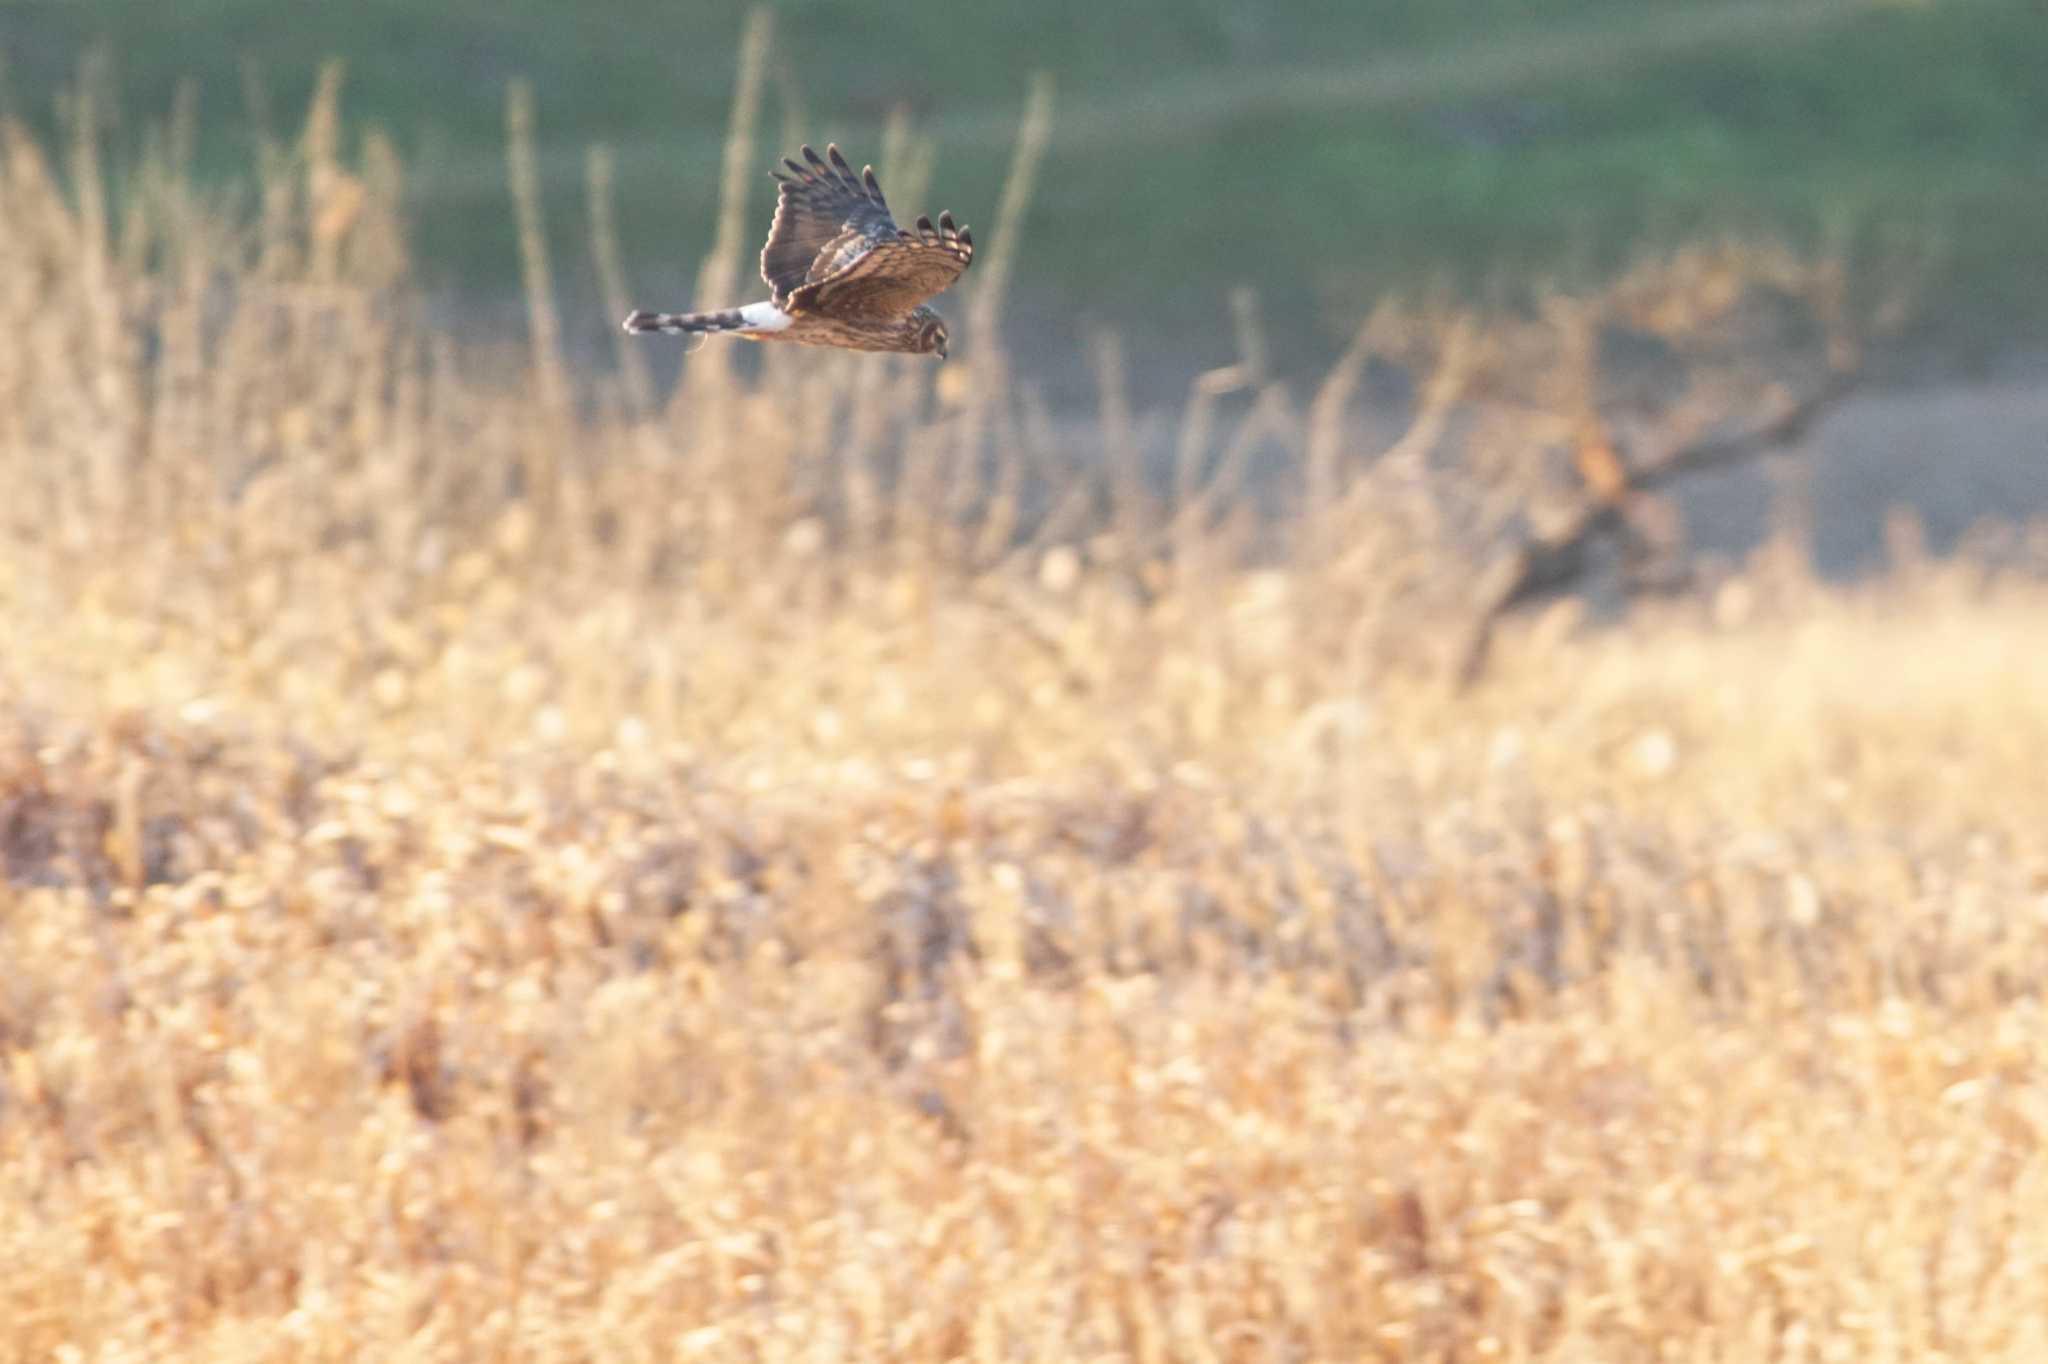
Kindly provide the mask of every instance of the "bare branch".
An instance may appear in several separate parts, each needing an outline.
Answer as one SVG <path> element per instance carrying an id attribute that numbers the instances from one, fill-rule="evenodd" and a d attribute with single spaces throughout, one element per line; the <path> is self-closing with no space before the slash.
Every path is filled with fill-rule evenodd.
<path id="1" fill-rule="evenodd" d="M 1559 592 L 1576 584 L 1586 573 L 1592 547 L 1604 537 L 1618 536 L 1626 532 L 1628 500 L 1666 487 L 1684 477 L 1745 462 L 1800 442 L 1820 417 L 1840 403 L 1857 384 L 1856 372 L 1836 369 L 1814 392 L 1792 403 L 1769 421 L 1740 434 L 1685 445 L 1650 467 L 1630 472 L 1615 495 L 1588 503 L 1555 534 L 1529 540 L 1499 560 L 1483 576 L 1477 596 L 1477 612 L 1458 657 L 1456 681 L 1461 688 L 1473 684 L 1485 669 L 1497 623 L 1509 612 L 1534 599 Z"/>

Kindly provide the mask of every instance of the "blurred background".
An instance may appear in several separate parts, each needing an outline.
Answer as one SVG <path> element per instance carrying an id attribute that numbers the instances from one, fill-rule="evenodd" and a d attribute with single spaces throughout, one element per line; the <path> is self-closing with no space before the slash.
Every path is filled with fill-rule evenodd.
<path id="1" fill-rule="evenodd" d="M 1919 365 L 1964 374 L 2048 341 L 2048 24 L 2027 0 L 1729 2 L 1724 0 L 1369 0 L 1364 3 L 1142 0 L 1012 7 L 790 0 L 778 4 L 748 223 L 765 234 L 775 157 L 804 141 L 838 141 L 856 162 L 879 160 L 885 125 L 899 112 L 936 147 L 929 201 L 989 231 L 1030 77 L 1045 71 L 1058 87 L 1053 134 L 1017 252 L 1012 324 L 1039 362 L 1070 353 L 1077 326 L 1113 324 L 1129 339 L 1134 377 L 1165 383 L 1230 357 L 1226 292 L 1253 286 L 1272 319 L 1275 356 L 1302 373 L 1326 366 L 1373 303 L 1393 290 L 1509 300 L 1538 280 L 1600 280 L 1651 249 L 1726 233 L 1769 233 L 1812 244 L 1871 219 L 1938 231 L 1948 274 L 1917 335 Z M 342 61 L 345 124 L 387 129 L 409 168 L 405 197 L 425 280 L 447 305 L 490 316 L 520 292 L 503 148 L 506 83 L 533 82 L 541 185 L 559 254 L 565 328 L 587 342 L 605 327 L 582 251 L 585 149 L 605 143 L 617 157 L 619 228 L 634 289 L 654 300 L 684 297 L 712 236 L 744 8 L 614 0 L 577 4 L 374 1 L 307 8 L 256 0 L 201 0 L 188 4 L 14 0 L 0 8 L 6 108 L 45 130 L 87 53 L 103 52 L 114 111 L 130 130 L 168 115 L 181 82 L 195 87 L 199 167 L 222 179 L 246 165 L 254 132 L 297 124 L 324 62 Z"/>
<path id="2" fill-rule="evenodd" d="M 1938 388 L 1934 400 L 1861 399 L 1851 410 L 1858 461 L 1842 467 L 1831 435 L 1816 465 L 1825 505 L 1861 508 L 1830 561 L 1852 561 L 1882 502 L 1919 500 L 1946 538 L 1986 511 L 2039 508 L 2046 497 L 2038 385 L 2048 329 L 2048 30 L 2030 0 L 1736 2 L 1732 0 L 1412 0 L 1287 4 L 1218 0 L 999 7 L 792 1 L 774 5 L 746 203 L 745 295 L 773 201 L 766 167 L 802 142 L 838 141 L 855 161 L 880 160 L 888 128 L 914 132 L 929 181 L 909 210 L 950 209 L 988 238 L 1031 80 L 1043 72 L 1056 93 L 1049 143 L 1015 242 L 1004 329 L 1023 369 L 1063 413 L 1095 405 L 1100 333 L 1120 337 L 1120 376 L 1139 405 L 1179 403 L 1188 377 L 1236 357 L 1231 296 L 1257 304 L 1266 360 L 1281 378 L 1314 379 L 1382 299 L 1431 299 L 1512 312 L 1550 289 L 1595 289 L 1644 258 L 1691 243 L 1764 239 L 1815 255 L 1888 234 L 1920 244 L 1913 306 L 1860 367 L 1890 390 Z M 611 319 L 590 263 L 586 156 L 601 146 L 614 169 L 615 227 L 635 304 L 720 306 L 691 288 L 713 236 L 745 14 L 741 9 L 601 0 L 581 5 L 376 1 L 308 9 L 260 1 L 15 3 L 0 8 L 5 108 L 36 131 L 58 136 L 66 90 L 88 71 L 116 146 L 134 153 L 184 99 L 200 182 L 232 185 L 261 139 L 293 133 L 323 67 L 339 61 L 345 129 L 382 128 L 399 152 L 414 281 L 444 323 L 515 349 L 526 317 L 504 149 L 507 84 L 532 83 L 539 193 L 554 257 L 562 346 L 579 368 L 609 362 Z M 658 374 L 673 374 L 680 347 L 647 348 Z M 1736 505 L 1760 492 L 1702 492 Z"/>

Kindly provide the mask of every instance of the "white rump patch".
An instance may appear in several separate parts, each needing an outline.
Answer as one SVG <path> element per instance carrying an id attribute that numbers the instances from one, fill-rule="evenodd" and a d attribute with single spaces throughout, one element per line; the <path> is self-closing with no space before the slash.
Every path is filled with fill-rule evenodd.
<path id="1" fill-rule="evenodd" d="M 747 331 L 774 332 L 786 329 L 793 325 L 794 319 L 772 302 L 765 301 L 743 306 L 738 310 Z"/>

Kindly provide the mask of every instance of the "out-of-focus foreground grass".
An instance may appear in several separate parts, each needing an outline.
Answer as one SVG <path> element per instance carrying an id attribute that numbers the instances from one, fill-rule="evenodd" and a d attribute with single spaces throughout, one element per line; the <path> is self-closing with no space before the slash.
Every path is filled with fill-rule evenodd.
<path id="1" fill-rule="evenodd" d="M 998 360 L 991 293 L 968 299 L 977 353 L 945 371 L 873 357 L 774 353 L 757 381 L 698 351 L 673 402 L 655 403 L 632 371 L 590 395 L 560 377 L 541 291 L 532 374 L 501 384 L 413 319 L 388 151 L 336 159 L 330 101 L 261 174 L 248 220 L 205 202 L 166 155 L 113 212 L 82 140 L 64 176 L 20 135 L 0 154 L 0 693 L 0 1357 L 12 1359 L 2016 1359 L 2048 1351 L 2048 1099 L 2038 985 L 2048 962 L 2048 601 L 2035 577 L 1905 554 L 1887 582 L 1853 591 L 1816 586 L 1779 547 L 1719 589 L 1586 632 L 1555 610 L 1504 636 L 1481 685 L 1454 697 L 1425 668 L 1464 562 L 1381 526 L 1400 504 L 1339 436 L 1343 393 L 1297 412 L 1282 389 L 1190 402 L 1174 494 L 1075 462 Z M 1240 442 L 1294 454 L 1318 492 L 1275 536 L 1211 478 Z"/>

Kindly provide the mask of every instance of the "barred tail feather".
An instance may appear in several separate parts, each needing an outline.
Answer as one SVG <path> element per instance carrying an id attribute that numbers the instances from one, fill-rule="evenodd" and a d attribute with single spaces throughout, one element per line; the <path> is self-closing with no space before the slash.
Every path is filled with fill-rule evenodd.
<path id="1" fill-rule="evenodd" d="M 625 331 L 637 333 L 712 333 L 743 329 L 746 324 L 738 309 L 700 313 L 661 313 L 635 310 L 623 323 Z"/>
<path id="2" fill-rule="evenodd" d="M 790 326 L 793 319 L 772 303 L 763 302 L 741 308 L 695 313 L 660 313 L 636 310 L 624 320 L 623 327 L 627 332 L 686 334 L 732 332 L 764 333 L 782 330 Z"/>

